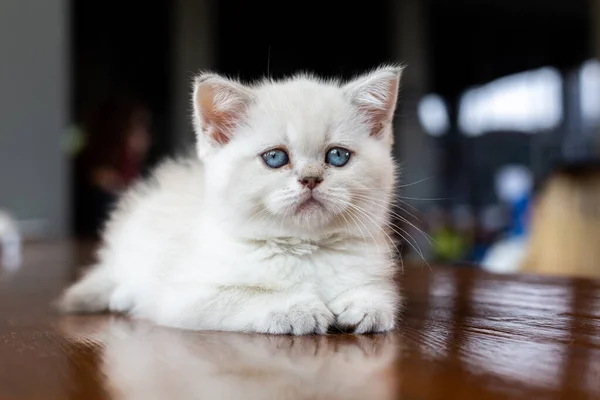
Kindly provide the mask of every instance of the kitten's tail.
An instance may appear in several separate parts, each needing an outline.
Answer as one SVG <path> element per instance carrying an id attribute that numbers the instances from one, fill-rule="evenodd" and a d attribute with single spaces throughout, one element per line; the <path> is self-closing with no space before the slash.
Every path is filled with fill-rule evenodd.
<path id="1" fill-rule="evenodd" d="M 63 313 L 94 313 L 108 310 L 110 299 L 115 287 L 114 283 L 107 268 L 100 265 L 96 265 L 85 274 L 82 278 L 67 289 L 59 299 L 56 304 L 57 308 Z"/>

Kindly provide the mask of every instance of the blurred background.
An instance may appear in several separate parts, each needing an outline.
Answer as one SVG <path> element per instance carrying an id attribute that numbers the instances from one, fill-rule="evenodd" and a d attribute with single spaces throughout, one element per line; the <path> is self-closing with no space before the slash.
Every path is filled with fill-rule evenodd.
<path id="1" fill-rule="evenodd" d="M 521 265 L 533 234 L 532 212 L 550 181 L 558 179 L 572 196 L 555 209 L 575 208 L 591 226 L 576 230 L 589 246 L 596 247 L 599 222 L 594 204 L 600 204 L 597 190 L 591 190 L 600 174 L 593 164 L 600 151 L 600 0 L 374 0 L 364 3 L 307 0 L 297 4 L 278 1 L 208 0 L 1 0 L 0 11 L 0 208 L 13 216 L 24 239 L 95 236 L 117 195 L 164 156 L 184 151 L 194 142 L 189 117 L 189 80 L 199 69 L 209 69 L 245 79 L 286 75 L 303 69 L 321 74 L 348 77 L 384 62 L 401 62 L 406 65 L 396 123 L 395 153 L 403 168 L 394 224 L 406 260 L 483 265 L 489 270 L 510 271 Z M 568 216 L 543 231 L 557 229 L 557 244 L 564 243 L 565 226 L 576 217 Z"/>

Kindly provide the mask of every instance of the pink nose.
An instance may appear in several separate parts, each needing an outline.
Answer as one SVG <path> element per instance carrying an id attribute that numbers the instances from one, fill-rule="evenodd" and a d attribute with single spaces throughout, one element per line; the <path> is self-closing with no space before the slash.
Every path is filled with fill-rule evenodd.
<path id="1" fill-rule="evenodd" d="M 303 178 L 299 180 L 299 182 L 303 187 L 307 187 L 308 189 L 313 190 L 322 180 L 321 178 L 315 177 L 306 177 L 308 178 Z"/>

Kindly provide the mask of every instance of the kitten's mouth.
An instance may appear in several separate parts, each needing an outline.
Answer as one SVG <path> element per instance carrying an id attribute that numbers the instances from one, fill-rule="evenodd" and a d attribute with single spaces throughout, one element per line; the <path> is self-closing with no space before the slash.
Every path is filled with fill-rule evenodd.
<path id="1" fill-rule="evenodd" d="M 312 196 L 306 200 L 301 203 L 296 209 L 296 213 L 303 213 L 312 211 L 319 208 L 323 209 L 323 204 Z"/>

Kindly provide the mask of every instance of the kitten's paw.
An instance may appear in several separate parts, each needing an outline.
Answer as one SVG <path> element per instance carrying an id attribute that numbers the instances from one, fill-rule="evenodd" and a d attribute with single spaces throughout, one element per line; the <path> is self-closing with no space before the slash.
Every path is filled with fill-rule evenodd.
<path id="1" fill-rule="evenodd" d="M 108 302 L 103 293 L 98 293 L 85 291 L 76 286 L 66 290 L 58 300 L 53 303 L 58 312 L 65 314 L 96 313 L 107 310 L 108 306 Z"/>
<path id="2" fill-rule="evenodd" d="M 114 289 L 114 285 L 106 270 L 100 268 L 93 269 L 80 280 L 68 288 L 54 304 L 58 311 L 64 313 L 94 313 L 108 310 L 109 302 L 111 296 Z"/>
<path id="3" fill-rule="evenodd" d="M 325 334 L 334 319 L 332 312 L 323 304 L 315 303 L 291 306 L 287 311 L 271 313 L 266 320 L 259 324 L 256 330 L 262 333 L 303 335 L 316 333 L 317 334 Z"/>
<path id="4" fill-rule="evenodd" d="M 343 331 L 349 330 L 357 334 L 385 332 L 392 330 L 395 325 L 395 313 L 391 310 L 370 308 L 366 308 L 359 306 L 350 306 L 338 315 L 337 314 L 336 323 Z"/>
<path id="5" fill-rule="evenodd" d="M 388 299 L 378 302 L 374 299 L 367 300 L 361 296 L 360 297 L 346 295 L 334 300 L 329 306 L 330 310 L 334 313 L 336 319 L 335 326 L 344 331 L 353 332 L 357 334 L 370 333 L 377 333 L 391 331 L 395 326 L 397 305 Z"/>

